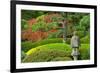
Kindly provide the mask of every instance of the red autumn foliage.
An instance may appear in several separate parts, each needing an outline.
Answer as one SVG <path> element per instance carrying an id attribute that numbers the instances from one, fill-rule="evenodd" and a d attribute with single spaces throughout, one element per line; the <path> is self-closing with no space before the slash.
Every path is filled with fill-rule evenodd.
<path id="1" fill-rule="evenodd" d="M 31 31 L 33 30 L 28 29 L 30 30 L 26 30 L 22 31 L 22 40 L 24 40 L 35 41 L 40 40 L 46 38 L 48 36 L 47 32 L 38 31 L 34 32 Z"/>

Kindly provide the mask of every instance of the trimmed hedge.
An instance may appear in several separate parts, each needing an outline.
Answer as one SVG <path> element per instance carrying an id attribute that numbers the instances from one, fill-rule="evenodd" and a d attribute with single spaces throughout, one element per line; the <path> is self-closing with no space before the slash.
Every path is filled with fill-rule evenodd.
<path id="1" fill-rule="evenodd" d="M 30 49 L 26 54 L 28 55 L 35 52 L 36 51 L 42 49 L 49 49 L 53 50 L 51 49 L 64 51 L 66 52 L 71 51 L 71 49 L 69 45 L 62 43 L 51 43 L 53 44 L 48 44 L 40 46 L 39 46 L 35 48 Z"/>
<path id="2" fill-rule="evenodd" d="M 55 38 L 53 39 L 47 39 L 35 42 L 34 43 L 30 41 L 24 42 L 21 43 L 21 47 L 24 52 L 26 52 L 32 48 L 33 48 L 43 45 L 51 43 L 62 43 L 63 42 L 62 38 Z"/>
<path id="3" fill-rule="evenodd" d="M 72 50 L 68 48 L 70 48 L 69 45 L 68 45 L 61 43 L 56 43 L 54 44 L 49 44 L 37 47 L 30 50 L 26 53 L 27 55 L 25 59 L 24 58 L 23 62 L 46 62 L 44 61 L 48 62 L 46 61 L 52 61 L 53 58 L 60 57 L 66 57 L 70 56 L 71 51 Z"/>
<path id="4" fill-rule="evenodd" d="M 44 62 L 53 61 L 54 58 L 59 57 L 66 57 L 67 55 L 68 54 L 64 51 L 52 49 L 37 49 L 39 50 L 34 52 L 36 53 L 31 53 L 30 55 L 26 56 L 26 58 L 22 61 L 25 62 Z M 58 59 L 61 61 L 63 61 L 63 59 Z"/>

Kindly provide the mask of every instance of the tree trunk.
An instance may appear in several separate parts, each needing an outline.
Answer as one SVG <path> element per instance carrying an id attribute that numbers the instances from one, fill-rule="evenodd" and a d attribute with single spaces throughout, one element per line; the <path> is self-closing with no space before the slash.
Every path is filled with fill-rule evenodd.
<path id="1" fill-rule="evenodd" d="M 67 35 L 66 30 L 67 30 L 66 25 L 66 21 L 64 19 L 63 26 L 63 43 L 66 43 L 67 39 Z"/>

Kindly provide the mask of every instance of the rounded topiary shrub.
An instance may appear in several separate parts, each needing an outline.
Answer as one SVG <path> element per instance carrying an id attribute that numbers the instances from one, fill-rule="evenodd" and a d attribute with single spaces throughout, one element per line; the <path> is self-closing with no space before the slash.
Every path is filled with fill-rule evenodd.
<path id="1" fill-rule="evenodd" d="M 48 62 L 48 61 L 53 61 L 54 58 L 56 58 L 56 57 L 68 57 L 71 56 L 71 49 L 70 48 L 69 45 L 63 44 L 62 43 L 56 43 L 56 44 L 47 44 L 47 45 L 39 46 L 39 47 L 34 48 L 28 51 L 26 54 L 28 55 L 24 58 L 23 62 Z M 63 59 L 61 61 L 63 61 Z M 60 60 L 60 59 L 59 59 Z M 69 59 L 68 59 L 69 60 Z M 67 60 L 66 61 L 67 61 Z"/>
<path id="2" fill-rule="evenodd" d="M 35 42 L 28 41 L 24 42 L 21 43 L 21 47 L 24 52 L 26 52 L 32 48 L 33 48 L 43 45 L 53 43 L 62 43 L 63 42 L 62 38 L 57 38 L 53 39 L 47 39 Z"/>
<path id="3" fill-rule="evenodd" d="M 40 46 L 39 46 L 35 48 L 30 49 L 26 54 L 28 55 L 34 52 L 35 50 L 40 49 L 49 49 L 62 50 L 67 52 L 71 52 L 72 48 L 71 50 L 70 45 L 63 43 L 51 43 L 53 44 L 48 44 Z"/>
<path id="4" fill-rule="evenodd" d="M 35 51 L 34 53 L 27 56 L 26 58 L 23 60 L 23 62 L 48 62 L 48 61 L 53 61 L 54 58 L 56 57 L 64 57 L 67 56 L 67 53 L 65 51 L 55 50 L 54 49 L 38 49 L 38 51 Z M 59 59 L 59 61 L 62 61 L 66 59 Z M 67 59 L 66 60 L 67 60 Z M 68 60 L 69 60 L 69 59 Z"/>

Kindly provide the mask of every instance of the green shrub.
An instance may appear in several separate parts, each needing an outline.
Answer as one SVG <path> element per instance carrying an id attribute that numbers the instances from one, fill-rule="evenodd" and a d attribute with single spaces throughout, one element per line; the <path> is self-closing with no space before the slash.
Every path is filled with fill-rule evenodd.
<path id="1" fill-rule="evenodd" d="M 21 22 L 21 29 L 23 30 L 28 29 L 28 24 L 26 20 L 22 19 Z"/>
<path id="2" fill-rule="evenodd" d="M 64 59 L 59 59 L 58 61 L 71 60 L 69 58 L 65 59 L 62 57 L 66 57 L 67 55 L 66 51 L 53 49 L 49 49 L 43 48 L 44 49 L 39 49 L 35 51 L 35 52 L 30 54 L 27 56 L 26 57 L 23 61 L 24 62 L 45 62 L 57 60 L 58 59 L 54 59 L 54 58 L 59 57 L 63 58 Z"/>
<path id="3" fill-rule="evenodd" d="M 24 51 L 21 51 L 21 60 L 23 60 L 24 59 L 26 55 Z"/>
<path id="4" fill-rule="evenodd" d="M 89 44 L 90 42 L 90 36 L 88 35 L 82 38 L 80 39 L 82 40 L 80 40 L 82 44 Z"/>
<path id="5" fill-rule="evenodd" d="M 80 27 L 82 27 L 84 31 L 87 31 L 90 27 L 90 14 L 89 14 L 85 16 L 80 20 Z"/>
<path id="6" fill-rule="evenodd" d="M 34 43 L 30 41 L 24 42 L 21 43 L 21 47 L 24 52 L 26 52 L 32 48 L 33 48 L 43 45 L 51 43 L 62 43 L 64 41 L 60 38 L 56 38 L 54 39 L 47 39 L 35 42 Z"/>
<path id="7" fill-rule="evenodd" d="M 66 43 L 69 44 L 70 44 L 71 38 L 67 38 Z"/>
<path id="8" fill-rule="evenodd" d="M 23 61 L 24 62 L 39 62 L 52 61 L 53 58 L 60 57 L 67 57 L 68 56 L 69 58 L 71 51 L 70 46 L 66 44 L 60 43 L 57 43 L 53 44 L 48 44 L 44 45 L 34 48 L 33 48 L 26 53 L 27 55 Z"/>
<path id="9" fill-rule="evenodd" d="M 28 42 L 23 42 L 21 43 L 21 47 L 22 51 L 27 52 L 30 48 L 34 47 L 33 43 L 30 41 L 26 41 Z"/>
<path id="10" fill-rule="evenodd" d="M 36 22 L 33 26 L 32 24 L 32 30 L 33 32 L 41 30 L 42 31 L 46 31 L 47 30 L 46 23 L 42 21 L 37 23 Z"/>
<path id="11" fill-rule="evenodd" d="M 90 59 L 90 45 L 88 44 L 82 44 L 79 51 L 80 51 L 80 57 L 78 57 L 82 60 L 85 60 Z"/>
<path id="12" fill-rule="evenodd" d="M 63 43 L 63 39 L 61 38 L 54 38 L 52 39 L 45 39 L 40 41 L 34 42 L 29 41 L 23 42 L 21 43 L 21 47 L 24 52 L 26 52 L 32 48 L 34 48 L 42 45 L 54 43 Z M 67 44 L 70 44 L 70 38 L 67 38 L 67 42 L 66 40 Z"/>
<path id="13" fill-rule="evenodd" d="M 85 33 L 84 35 L 84 31 L 77 31 L 77 35 L 81 38 L 84 37 Z"/>
<path id="14" fill-rule="evenodd" d="M 71 49 L 69 45 L 62 43 L 51 43 L 53 44 L 48 44 L 40 46 L 39 46 L 35 48 L 30 49 L 26 54 L 28 55 L 39 49 L 52 49 L 57 50 L 66 51 L 66 53 L 70 51 L 71 51 Z"/>

